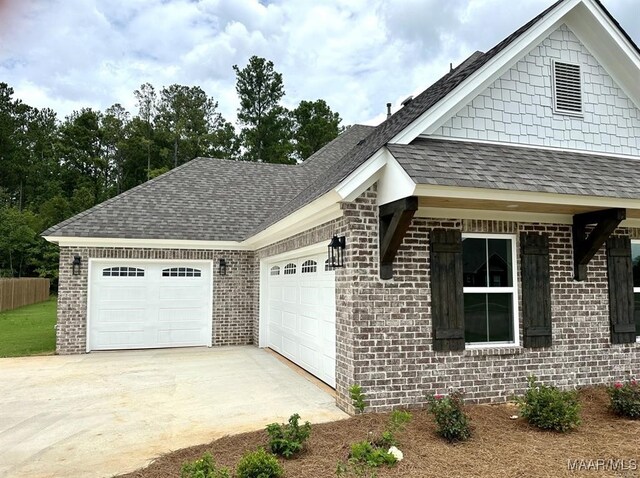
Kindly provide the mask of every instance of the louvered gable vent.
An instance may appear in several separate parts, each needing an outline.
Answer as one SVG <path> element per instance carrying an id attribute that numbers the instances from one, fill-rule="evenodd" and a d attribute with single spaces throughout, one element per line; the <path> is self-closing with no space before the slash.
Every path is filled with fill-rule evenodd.
<path id="1" fill-rule="evenodd" d="M 555 61 L 553 64 L 554 72 L 554 104 L 556 112 L 575 114 L 582 114 L 581 70 L 579 65 Z"/>

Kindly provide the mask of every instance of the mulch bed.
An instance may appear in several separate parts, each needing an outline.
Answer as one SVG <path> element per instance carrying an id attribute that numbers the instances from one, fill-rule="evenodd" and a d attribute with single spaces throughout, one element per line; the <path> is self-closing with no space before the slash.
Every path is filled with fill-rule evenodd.
<path id="1" fill-rule="evenodd" d="M 582 424 L 578 430 L 565 434 L 539 431 L 520 419 L 509 419 L 518 412 L 513 404 L 469 406 L 467 410 L 472 419 L 475 434 L 469 442 L 450 445 L 435 435 L 435 429 L 431 416 L 424 410 L 413 411 L 413 420 L 399 436 L 405 459 L 393 468 L 380 468 L 377 475 L 381 478 L 390 477 L 424 478 L 429 477 L 557 477 L 596 476 L 640 477 L 640 422 L 621 419 L 611 414 L 607 408 L 609 401 L 604 387 L 581 390 Z M 286 477 L 323 478 L 335 476 L 337 461 L 346 459 L 350 443 L 365 439 L 369 432 L 379 433 L 387 424 L 389 414 L 367 414 L 336 422 L 314 425 L 306 451 L 294 460 L 282 460 Z M 179 478 L 181 465 L 186 461 L 198 459 L 206 452 L 210 452 L 218 463 L 233 469 L 244 452 L 267 444 L 267 434 L 263 431 L 225 437 L 207 444 L 183 449 L 164 455 L 145 468 L 122 476 L 128 478 Z M 615 471 L 606 463 L 598 470 L 569 471 L 568 460 L 599 460 L 625 460 L 626 470 Z M 639 468 L 633 469 L 634 459 Z"/>

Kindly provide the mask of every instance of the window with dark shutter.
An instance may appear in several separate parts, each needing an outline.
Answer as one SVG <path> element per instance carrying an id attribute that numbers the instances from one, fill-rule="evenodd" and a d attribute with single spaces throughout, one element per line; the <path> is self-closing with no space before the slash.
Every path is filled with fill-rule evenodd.
<path id="1" fill-rule="evenodd" d="M 607 258 L 609 289 L 609 299 L 611 342 L 615 344 L 631 343 L 636 341 L 636 326 L 634 318 L 634 284 L 631 241 L 628 237 L 612 236 L 607 240 Z"/>
<path id="2" fill-rule="evenodd" d="M 633 283 L 635 303 L 634 310 L 636 329 L 636 333 L 637 339 L 640 339 L 640 241 L 634 241 L 631 246 L 632 250 Z"/>
<path id="3" fill-rule="evenodd" d="M 559 113 L 578 115 L 582 115 L 582 91 L 581 70 L 580 65 L 554 61 L 553 64 L 553 82 L 554 110 Z"/>
<path id="4" fill-rule="evenodd" d="M 430 233 L 431 311 L 433 327 L 433 350 L 438 351 L 453 351 L 464 350 L 465 346 L 464 331 L 464 305 L 463 282 L 462 243 L 461 231 L 456 230 L 435 229 Z"/>
<path id="5" fill-rule="evenodd" d="M 549 236 L 522 233 L 520 237 L 521 251 L 522 312 L 523 316 L 523 347 L 535 348 L 548 347 L 552 346 L 552 326 L 551 303 L 549 258 Z"/>

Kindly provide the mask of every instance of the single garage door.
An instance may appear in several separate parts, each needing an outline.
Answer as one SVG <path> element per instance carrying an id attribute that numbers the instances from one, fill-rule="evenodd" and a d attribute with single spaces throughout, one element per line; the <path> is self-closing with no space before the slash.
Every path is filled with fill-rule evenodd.
<path id="1" fill-rule="evenodd" d="M 110 261 L 92 261 L 89 287 L 88 350 L 102 350 L 202 346 L 210 346 L 212 333 L 212 286 L 210 262 L 180 262 Z"/>
<path id="2" fill-rule="evenodd" d="M 329 385 L 335 387 L 336 328 L 335 321 L 335 280 L 333 271 L 326 270 L 325 262 L 326 254 L 298 258 L 269 264 L 267 277 L 268 309 L 268 331 L 267 338 L 268 346 L 305 369 Z"/>

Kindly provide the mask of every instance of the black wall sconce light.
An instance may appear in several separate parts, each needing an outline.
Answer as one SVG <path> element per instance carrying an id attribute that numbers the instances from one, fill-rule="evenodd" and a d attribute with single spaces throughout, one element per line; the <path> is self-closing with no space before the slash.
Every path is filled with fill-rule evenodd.
<path id="1" fill-rule="evenodd" d="M 333 269 L 337 268 L 344 267 L 344 253 L 346 246 L 346 240 L 345 236 L 338 237 L 337 235 L 334 235 L 330 242 L 328 246 L 328 268 Z"/>
<path id="2" fill-rule="evenodd" d="M 77 255 L 75 255 L 72 264 L 72 274 L 75 275 L 79 275 L 80 273 L 81 266 L 82 262 L 81 256 Z"/>
<path id="3" fill-rule="evenodd" d="M 225 274 L 226 276 L 227 268 L 227 264 L 226 259 L 222 258 L 220 258 L 219 263 L 219 274 L 224 276 Z"/>

